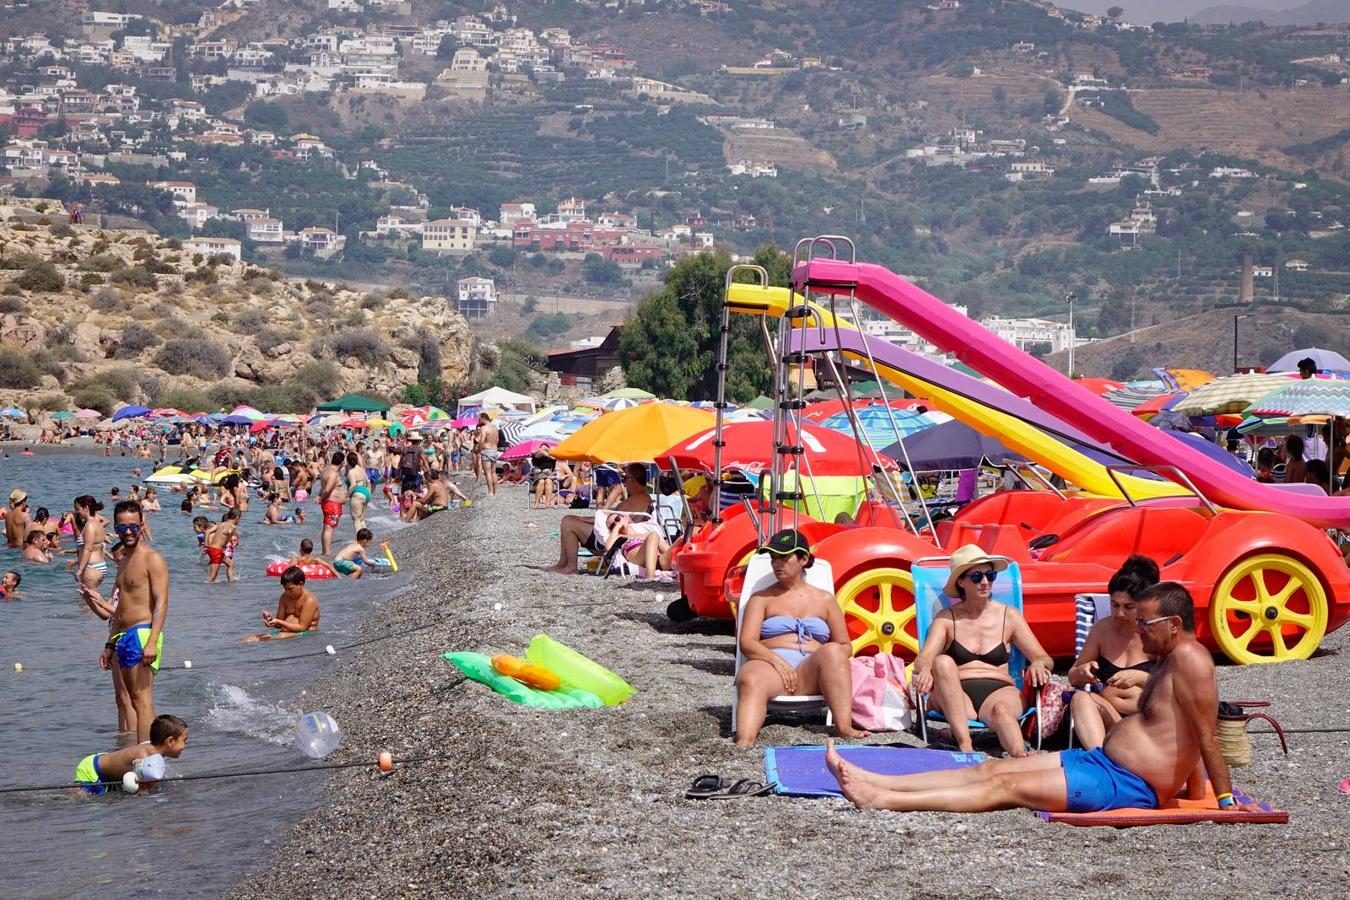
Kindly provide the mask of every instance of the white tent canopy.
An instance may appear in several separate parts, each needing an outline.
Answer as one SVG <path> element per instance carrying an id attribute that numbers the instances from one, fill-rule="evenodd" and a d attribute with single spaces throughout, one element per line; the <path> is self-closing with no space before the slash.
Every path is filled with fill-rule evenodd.
<path id="1" fill-rule="evenodd" d="M 532 413 L 536 412 L 536 404 L 533 398 L 529 396 L 512 392 L 503 388 L 494 386 L 478 393 L 460 399 L 458 403 L 458 412 L 470 408 L 496 408 L 512 410 L 520 410 Z"/>

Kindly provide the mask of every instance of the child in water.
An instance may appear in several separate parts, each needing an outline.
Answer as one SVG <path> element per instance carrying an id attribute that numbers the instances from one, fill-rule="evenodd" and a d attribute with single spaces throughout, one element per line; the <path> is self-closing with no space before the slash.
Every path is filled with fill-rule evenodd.
<path id="1" fill-rule="evenodd" d="M 78 763 L 73 781 L 85 792 L 98 795 L 106 792 L 110 784 L 119 783 L 128 772 L 135 772 L 140 782 L 149 783 L 163 780 L 166 773 L 165 759 L 176 759 L 180 757 L 188 741 L 188 725 L 180 718 L 167 714 L 157 716 L 151 725 L 148 741 L 111 751 L 87 755 Z"/>

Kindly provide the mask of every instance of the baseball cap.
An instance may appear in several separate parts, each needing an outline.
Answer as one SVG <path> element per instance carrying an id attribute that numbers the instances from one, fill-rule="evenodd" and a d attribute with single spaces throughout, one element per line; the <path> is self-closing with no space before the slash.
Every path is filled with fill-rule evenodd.
<path id="1" fill-rule="evenodd" d="M 766 543 L 758 548 L 757 553 L 767 553 L 779 556 L 785 556 L 800 553 L 810 557 L 812 553 L 810 545 L 806 538 L 796 529 L 788 528 L 775 533 Z"/>

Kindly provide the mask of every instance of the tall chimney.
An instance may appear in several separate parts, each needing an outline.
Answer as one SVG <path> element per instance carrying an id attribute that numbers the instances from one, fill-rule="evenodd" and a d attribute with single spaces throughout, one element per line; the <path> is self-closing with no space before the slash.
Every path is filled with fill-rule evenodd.
<path id="1" fill-rule="evenodd" d="M 1240 292 L 1238 300 L 1241 303 L 1251 303 L 1254 298 L 1253 261 L 1251 253 L 1245 253 L 1243 257 Z"/>

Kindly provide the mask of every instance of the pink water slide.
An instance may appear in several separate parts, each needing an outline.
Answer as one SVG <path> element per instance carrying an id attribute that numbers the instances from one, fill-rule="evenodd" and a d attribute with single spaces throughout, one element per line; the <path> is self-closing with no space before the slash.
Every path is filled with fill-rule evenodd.
<path id="1" fill-rule="evenodd" d="M 1142 464 L 1175 466 L 1215 503 L 1235 509 L 1279 512 L 1323 528 L 1350 528 L 1350 497 L 1330 497 L 1313 486 L 1284 487 L 1259 483 L 1165 435 L 1127 411 L 1121 410 L 1037 359 L 1007 343 L 949 305 L 880 265 L 816 258 L 796 265 L 793 275 L 794 289 L 840 294 L 855 293 L 857 299 L 892 318 L 941 349 L 955 354 L 962 362 L 1045 411 Z"/>

